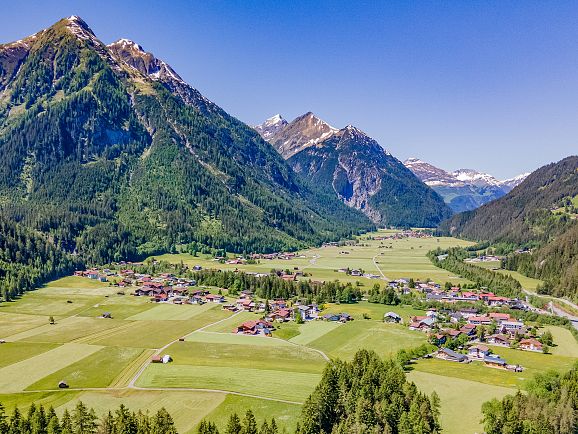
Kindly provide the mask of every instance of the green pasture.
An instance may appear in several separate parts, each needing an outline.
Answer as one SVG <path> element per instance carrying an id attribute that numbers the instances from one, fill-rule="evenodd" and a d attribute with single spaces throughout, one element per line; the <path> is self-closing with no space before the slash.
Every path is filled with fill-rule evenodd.
<path id="1" fill-rule="evenodd" d="M 515 389 L 493 385 L 484 384 L 474 381 L 452 377 L 448 377 L 419 371 L 413 371 L 408 374 L 408 379 L 416 384 L 421 391 L 430 395 L 435 391 L 441 399 L 441 421 L 444 434 L 471 434 L 483 432 L 483 427 L 480 421 L 482 417 L 481 412 L 481 407 L 483 403 L 493 398 L 500 399 L 506 395 L 515 393 Z"/>
<path id="2" fill-rule="evenodd" d="M 13 342 L 9 342 L 0 345 L 0 368 L 2 368 L 40 354 L 53 349 L 57 347 L 57 344 L 39 343 Z"/>
<path id="3" fill-rule="evenodd" d="M 220 393 L 173 391 L 111 390 L 109 391 L 87 391 L 79 393 L 73 398 L 56 408 L 57 413 L 62 413 L 65 408 L 71 410 L 76 404 L 80 400 L 90 407 L 95 409 L 96 414 L 100 417 L 110 410 L 115 410 L 122 404 L 134 411 L 141 411 L 153 414 L 163 407 L 171 414 L 179 433 L 185 433 L 192 432 L 195 426 L 208 414 L 214 411 L 226 399 L 226 394 Z"/>
<path id="4" fill-rule="evenodd" d="M 49 318 L 47 317 L 38 316 L 23 314 L 2 312 L 0 308 L 0 338 L 3 339 L 8 340 L 14 335 L 48 324 Z"/>
<path id="5" fill-rule="evenodd" d="M 401 348 L 412 348 L 427 342 L 427 338 L 424 333 L 408 330 L 406 326 L 385 323 L 372 320 L 355 320 L 341 325 L 308 344 L 308 346 L 320 350 L 330 357 L 345 359 L 351 359 L 357 351 L 361 349 L 374 350 L 382 357 L 395 355 Z"/>
<path id="6" fill-rule="evenodd" d="M 171 355 L 174 365 L 213 366 L 239 368 L 250 368 L 257 369 L 296 372 L 321 373 L 326 363 L 322 356 L 317 352 L 305 347 L 294 345 L 288 345 L 282 342 L 275 346 L 237 345 L 229 345 L 225 343 L 216 343 L 194 342 L 177 342 L 166 349 L 166 353 Z M 263 339 L 273 340 L 269 338 L 258 338 L 253 339 Z"/>
<path id="7" fill-rule="evenodd" d="M 283 340 L 259 335 L 254 336 L 241 334 L 213 332 L 205 331 L 198 331 L 186 336 L 185 341 L 205 343 L 209 343 L 231 345 L 238 345 L 261 346 L 270 347 L 289 346 L 291 344 Z"/>
<path id="8" fill-rule="evenodd" d="M 26 389 L 31 390 L 40 390 L 57 389 L 59 381 L 63 380 L 67 382 L 72 389 L 77 388 L 90 388 L 105 387 L 109 386 L 116 377 L 136 358 L 144 351 L 140 349 L 113 347 L 106 347 L 53 373 L 31 385 Z"/>
<path id="9" fill-rule="evenodd" d="M 74 363 L 100 350 L 102 347 L 82 344 L 65 344 L 35 356 L 20 361 L 4 367 L 0 369 L 0 392 L 5 393 L 22 391 L 37 381 Z"/>
<path id="10" fill-rule="evenodd" d="M 127 318 L 130 320 L 137 320 L 141 321 L 146 320 L 187 320 L 192 318 L 215 307 L 216 306 L 208 303 L 203 305 L 177 305 L 164 303 L 162 304 L 158 304 L 151 308 Z"/>
<path id="11" fill-rule="evenodd" d="M 300 402 L 304 401 L 320 380 L 321 375 L 313 373 L 294 372 L 288 373 L 284 371 L 249 368 L 238 368 L 215 366 L 197 366 L 173 364 L 150 364 L 137 382 L 137 386 L 147 388 L 189 388 L 210 390 L 221 390 L 242 393 L 262 397 Z"/>

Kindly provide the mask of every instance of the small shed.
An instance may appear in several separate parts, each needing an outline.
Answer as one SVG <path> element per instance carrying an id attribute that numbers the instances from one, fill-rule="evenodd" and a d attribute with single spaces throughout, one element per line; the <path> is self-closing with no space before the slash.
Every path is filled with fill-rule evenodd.
<path id="1" fill-rule="evenodd" d="M 172 359 L 170 355 L 166 354 L 163 356 L 162 357 L 162 363 L 165 364 L 166 364 L 172 361 Z"/>
<path id="2" fill-rule="evenodd" d="M 67 382 L 63 380 L 62 380 L 58 383 L 58 387 L 61 389 L 65 389 L 69 388 L 69 386 Z"/>
<path id="3" fill-rule="evenodd" d="M 155 355 L 151 357 L 151 362 L 154 363 L 162 363 L 162 357 L 159 355 Z"/>
<path id="4" fill-rule="evenodd" d="M 400 323 L 402 319 L 401 316 L 400 316 L 394 312 L 388 312 L 384 314 L 384 322 L 390 322 Z"/>
<path id="5" fill-rule="evenodd" d="M 112 319 L 112 315 L 111 312 L 105 312 L 102 314 L 102 318 L 105 318 Z"/>

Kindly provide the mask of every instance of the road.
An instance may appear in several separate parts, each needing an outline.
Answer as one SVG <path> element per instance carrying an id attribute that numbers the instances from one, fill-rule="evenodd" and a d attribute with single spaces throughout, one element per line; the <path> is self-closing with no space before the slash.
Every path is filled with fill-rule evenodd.
<path id="1" fill-rule="evenodd" d="M 539 313 L 550 313 L 561 317 L 565 317 L 569 319 L 574 327 L 578 330 L 578 317 L 571 314 L 557 307 L 551 302 L 549 302 L 548 307 L 548 311 L 542 311 Z M 572 302 L 568 300 L 561 298 L 548 296 L 558 302 L 564 304 L 578 311 L 578 306 Z M 541 296 L 535 292 L 531 291 L 527 289 L 523 288 L 522 290 L 526 295 L 531 296 Z"/>

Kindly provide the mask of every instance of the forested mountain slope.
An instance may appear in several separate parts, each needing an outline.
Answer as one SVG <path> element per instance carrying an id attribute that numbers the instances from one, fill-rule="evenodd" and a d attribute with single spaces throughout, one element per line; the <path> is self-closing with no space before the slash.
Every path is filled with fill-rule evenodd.
<path id="1" fill-rule="evenodd" d="M 578 193 L 578 157 L 573 156 L 545 166 L 532 173 L 526 180 L 507 195 L 476 210 L 459 214 L 441 225 L 441 229 L 454 235 L 476 240 L 507 243 L 517 247 L 525 246 L 534 247 L 532 251 L 510 253 L 505 262 L 506 268 L 519 271 L 526 275 L 544 280 L 545 284 L 541 292 L 578 299 L 578 211 L 577 207 Z"/>
<path id="2" fill-rule="evenodd" d="M 578 194 L 578 157 L 572 156 L 555 163 L 547 165 L 537 170 L 528 176 L 525 181 L 515 188 L 508 194 L 475 210 L 458 214 L 442 224 L 441 229 L 446 230 L 453 235 L 478 240 L 520 243 L 538 242 L 543 243 L 566 231 L 574 222 L 570 215 L 566 213 L 557 213 L 552 210 L 559 209 L 566 198 L 575 198 Z"/>
<path id="3" fill-rule="evenodd" d="M 229 115 L 183 81 L 169 66 L 130 41 L 120 41 L 108 47 L 98 40 L 90 28 L 79 17 L 70 17 L 35 35 L 0 47 L 0 211 L 7 220 L 43 234 L 64 252 L 77 254 L 85 262 L 103 262 L 170 250 L 177 245 L 195 242 L 232 251 L 269 251 L 295 248 L 345 236 L 374 227 L 372 223 L 360 213 L 345 206 L 337 199 L 304 184 L 272 147 L 251 128 Z"/>
<path id="4" fill-rule="evenodd" d="M 334 128 L 311 113 L 307 113 L 288 123 L 281 124 L 281 117 L 274 123 L 272 118 L 256 128 L 263 136 L 267 138 L 298 174 L 302 175 L 312 184 L 324 189 L 329 194 L 335 195 L 350 207 L 360 210 L 379 226 L 398 226 L 433 227 L 451 215 L 451 211 L 438 194 L 423 183 L 397 159 L 387 152 L 374 140 L 358 129 L 350 125 L 342 129 Z"/>

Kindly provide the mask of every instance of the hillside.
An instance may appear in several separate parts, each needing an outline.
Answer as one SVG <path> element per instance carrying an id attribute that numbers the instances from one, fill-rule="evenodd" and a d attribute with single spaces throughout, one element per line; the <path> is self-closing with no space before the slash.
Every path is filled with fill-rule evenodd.
<path id="1" fill-rule="evenodd" d="M 507 195 L 474 211 L 459 214 L 441 225 L 441 229 L 455 235 L 471 239 L 510 244 L 514 246 L 528 245 L 536 247 L 530 252 L 509 254 L 505 262 L 506 268 L 519 271 L 526 275 L 544 280 L 545 284 L 541 292 L 559 296 L 567 296 L 574 299 L 578 298 L 578 250 L 578 223 L 575 203 L 578 196 L 578 157 L 572 156 L 558 162 L 542 167 L 530 175 L 526 180 Z"/>
<path id="2" fill-rule="evenodd" d="M 303 175 L 310 183 L 324 189 L 327 193 L 335 195 L 350 207 L 360 210 L 378 226 L 398 226 L 431 227 L 438 226 L 439 222 L 451 215 L 451 211 L 437 194 L 418 179 L 398 160 L 386 151 L 374 140 L 358 129 L 350 125 L 342 129 L 334 128 L 313 114 L 309 112 L 282 126 L 266 126 L 269 121 L 256 128 L 278 151 L 298 174 Z"/>
<path id="3" fill-rule="evenodd" d="M 566 215 L 553 212 L 568 197 L 572 198 L 578 195 L 578 157 L 573 156 L 552 164 L 547 165 L 537 170 L 530 175 L 517 187 L 504 197 L 487 204 L 473 211 L 458 214 L 442 224 L 441 229 L 447 231 L 453 235 L 476 240 L 522 244 L 527 243 L 544 243 L 549 241 L 566 230 L 573 224 L 573 220 Z"/>
<path id="4" fill-rule="evenodd" d="M 2 215 L 14 222 L 48 236 L 56 246 L 89 262 L 102 262 L 173 250 L 176 246 L 191 243 L 238 252 L 292 249 L 350 235 L 374 226 L 362 214 L 345 206 L 332 196 L 305 185 L 273 148 L 252 129 L 229 115 L 182 80 L 172 68 L 132 41 L 122 40 L 108 47 L 101 42 L 83 20 L 73 16 L 23 40 L 0 46 L 0 199 Z"/>
<path id="5" fill-rule="evenodd" d="M 421 180 L 439 194 L 455 213 L 476 209 L 482 205 L 505 195 L 526 178 L 529 174 L 523 174 L 508 180 L 499 180 L 491 175 L 470 169 L 460 169 L 452 172 L 448 172 L 416 158 L 410 158 L 403 163 L 409 169 Z"/>

